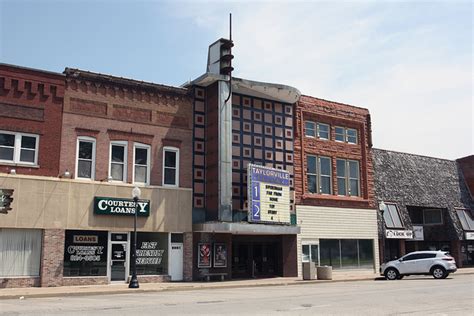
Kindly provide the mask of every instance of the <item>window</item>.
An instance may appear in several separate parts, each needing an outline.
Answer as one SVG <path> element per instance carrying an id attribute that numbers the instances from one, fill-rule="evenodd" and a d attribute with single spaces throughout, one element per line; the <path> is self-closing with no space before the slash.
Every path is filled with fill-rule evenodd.
<path id="1" fill-rule="evenodd" d="M 346 142 L 350 144 L 357 144 L 357 130 L 353 129 L 347 129 L 346 132 Z"/>
<path id="2" fill-rule="evenodd" d="M 121 141 L 115 141 L 111 142 L 110 149 L 110 158 L 109 171 L 109 175 L 113 181 L 117 181 L 126 182 L 127 166 L 127 142 Z"/>
<path id="3" fill-rule="evenodd" d="M 336 173 L 337 179 L 338 195 L 360 196 L 360 183 L 359 166 L 359 162 L 351 160 L 337 159 L 336 162 Z"/>
<path id="4" fill-rule="evenodd" d="M 317 126 L 317 134 L 319 139 L 329 140 L 329 135 L 330 127 L 328 124 L 318 123 Z"/>
<path id="5" fill-rule="evenodd" d="M 79 137 L 77 143 L 77 153 L 76 155 L 77 159 L 76 168 L 76 178 L 91 179 L 93 180 L 95 176 L 95 151 L 96 143 L 94 138 L 86 137 Z"/>
<path id="6" fill-rule="evenodd" d="M 39 136 L 34 134 L 16 133 L 10 132 L 0 131 L 0 162 L 16 163 L 20 164 L 37 165 L 38 163 L 38 146 Z"/>
<path id="7" fill-rule="evenodd" d="M 336 141 L 345 142 L 345 128 L 343 127 L 337 127 L 336 125 L 335 130 L 335 139 Z"/>
<path id="8" fill-rule="evenodd" d="M 373 268 L 374 263 L 373 240 L 367 239 L 320 239 L 320 265 L 326 265 L 331 266 L 335 269 L 366 269 Z"/>
<path id="9" fill-rule="evenodd" d="M 164 147 L 163 154 L 163 185 L 168 186 L 179 186 L 179 149 L 172 147 Z"/>
<path id="10" fill-rule="evenodd" d="M 424 209 L 423 212 L 423 224 L 426 225 L 436 225 L 443 224 L 442 215 L 442 210 L 440 209 Z"/>
<path id="11" fill-rule="evenodd" d="M 397 207 L 395 204 L 386 204 L 386 208 L 385 208 L 383 216 L 384 218 L 385 226 L 389 228 L 403 228 Z"/>
<path id="12" fill-rule="evenodd" d="M 474 220 L 472 214 L 469 210 L 463 209 L 457 209 L 456 211 L 459 218 L 461 222 L 463 230 L 474 230 Z"/>
<path id="13" fill-rule="evenodd" d="M 147 186 L 150 182 L 150 146 L 144 144 L 134 143 L 134 164 L 133 183 L 147 184 Z"/>
<path id="14" fill-rule="evenodd" d="M 137 248 L 136 269 L 138 275 L 158 275 L 167 274 L 168 266 L 168 257 L 169 233 L 160 233 L 138 232 L 137 235 Z M 131 234 L 131 244 L 134 244 L 134 234 Z M 132 270 L 130 261 L 130 271 Z"/>
<path id="15" fill-rule="evenodd" d="M 303 244 L 302 247 L 302 262 L 315 262 L 317 266 L 318 264 L 319 266 L 319 256 L 318 245 L 316 244 Z"/>
<path id="16" fill-rule="evenodd" d="M 320 157 L 308 155 L 307 158 L 307 173 L 308 191 L 312 193 L 331 194 L 331 190 L 332 186 L 331 181 L 331 159 L 327 157 Z"/>
<path id="17" fill-rule="evenodd" d="M 2 228 L 0 231 L 0 277 L 23 276 L 39 276 L 40 266 L 41 250 L 42 230 L 24 229 L 10 229 Z"/>
<path id="18" fill-rule="evenodd" d="M 305 124 L 305 135 L 311 137 L 316 137 L 316 127 L 315 123 L 310 121 L 306 121 Z"/>

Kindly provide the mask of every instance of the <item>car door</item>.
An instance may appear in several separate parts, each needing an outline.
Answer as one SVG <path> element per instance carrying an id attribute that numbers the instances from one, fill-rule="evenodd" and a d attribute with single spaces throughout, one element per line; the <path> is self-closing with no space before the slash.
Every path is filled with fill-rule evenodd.
<path id="1" fill-rule="evenodd" d="M 410 274 L 417 273 L 417 259 L 419 258 L 419 254 L 411 254 L 401 258 L 400 264 L 398 265 L 399 269 L 400 274 Z"/>
<path id="2" fill-rule="evenodd" d="M 434 258 L 436 257 L 436 254 L 430 253 L 421 253 L 423 254 L 419 254 L 419 257 L 417 261 L 416 259 L 416 266 L 415 264 L 416 273 L 429 273 L 430 268 Z"/>

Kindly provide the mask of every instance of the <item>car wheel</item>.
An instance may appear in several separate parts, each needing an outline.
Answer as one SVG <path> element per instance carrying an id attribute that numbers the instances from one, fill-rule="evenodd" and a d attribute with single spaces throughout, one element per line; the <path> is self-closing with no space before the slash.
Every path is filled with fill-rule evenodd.
<path id="1" fill-rule="evenodd" d="M 386 279 L 389 280 L 395 280 L 399 277 L 399 273 L 396 269 L 392 268 L 388 268 L 385 272 L 384 274 Z"/>
<path id="2" fill-rule="evenodd" d="M 443 267 L 437 266 L 432 269 L 432 276 L 436 279 L 441 279 L 445 278 L 446 273 L 447 274 L 446 270 Z"/>
<path id="3" fill-rule="evenodd" d="M 448 277 L 450 273 L 446 273 L 445 276 L 442 277 L 442 279 L 444 279 Z"/>

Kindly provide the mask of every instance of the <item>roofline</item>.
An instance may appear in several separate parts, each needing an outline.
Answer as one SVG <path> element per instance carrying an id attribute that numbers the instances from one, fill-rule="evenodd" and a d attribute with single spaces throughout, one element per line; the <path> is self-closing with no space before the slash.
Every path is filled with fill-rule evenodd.
<path id="1" fill-rule="evenodd" d="M 61 77 L 65 77 L 66 76 L 62 73 L 45 70 L 34 68 L 22 66 L 12 64 L 4 63 L 0 63 L 0 66 L 10 67 L 16 69 L 42 73 L 44 74 L 57 76 Z"/>
<path id="2" fill-rule="evenodd" d="M 87 80 L 105 82 L 113 84 L 119 84 L 127 86 L 135 86 L 140 88 L 149 89 L 158 89 L 164 91 L 172 92 L 183 95 L 188 95 L 189 93 L 188 89 L 185 88 L 166 85 L 132 79 L 94 72 L 79 69 L 66 67 L 63 73 L 66 77 L 79 78 L 81 77 Z"/>
<path id="3" fill-rule="evenodd" d="M 376 150 L 386 152 L 391 152 L 400 154 L 404 154 L 412 156 L 421 157 L 427 158 L 440 160 L 447 161 L 455 163 L 457 161 L 444 158 L 441 158 L 429 156 L 418 154 L 404 152 L 392 150 L 383 149 L 374 147 L 373 146 L 372 150 Z"/>
<path id="4" fill-rule="evenodd" d="M 318 100 L 329 102 L 335 104 L 351 107 L 353 108 L 365 110 L 369 112 L 369 109 L 367 108 L 362 107 L 349 104 L 335 101 L 325 99 L 316 97 L 303 94 L 300 96 L 302 97 L 306 97 Z M 300 102 L 301 100 L 301 98 L 300 97 Z"/>

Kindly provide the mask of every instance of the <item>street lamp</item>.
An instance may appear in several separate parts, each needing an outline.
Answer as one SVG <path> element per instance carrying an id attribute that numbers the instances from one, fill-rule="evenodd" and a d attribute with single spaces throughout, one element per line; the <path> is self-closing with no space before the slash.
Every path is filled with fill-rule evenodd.
<path id="1" fill-rule="evenodd" d="M 386 206 L 386 205 L 383 200 L 379 204 L 379 209 L 381 216 L 382 234 L 382 262 L 385 262 L 385 228 L 384 213 Z"/>
<path id="2" fill-rule="evenodd" d="M 135 207 L 134 220 L 134 239 L 132 253 L 132 275 L 131 279 L 129 283 L 129 288 L 139 288 L 139 283 L 137 278 L 136 267 L 136 259 L 137 231 L 137 227 L 138 205 L 138 201 L 140 197 L 141 193 L 141 191 L 138 187 L 134 187 L 132 191 L 132 195 Z"/>

